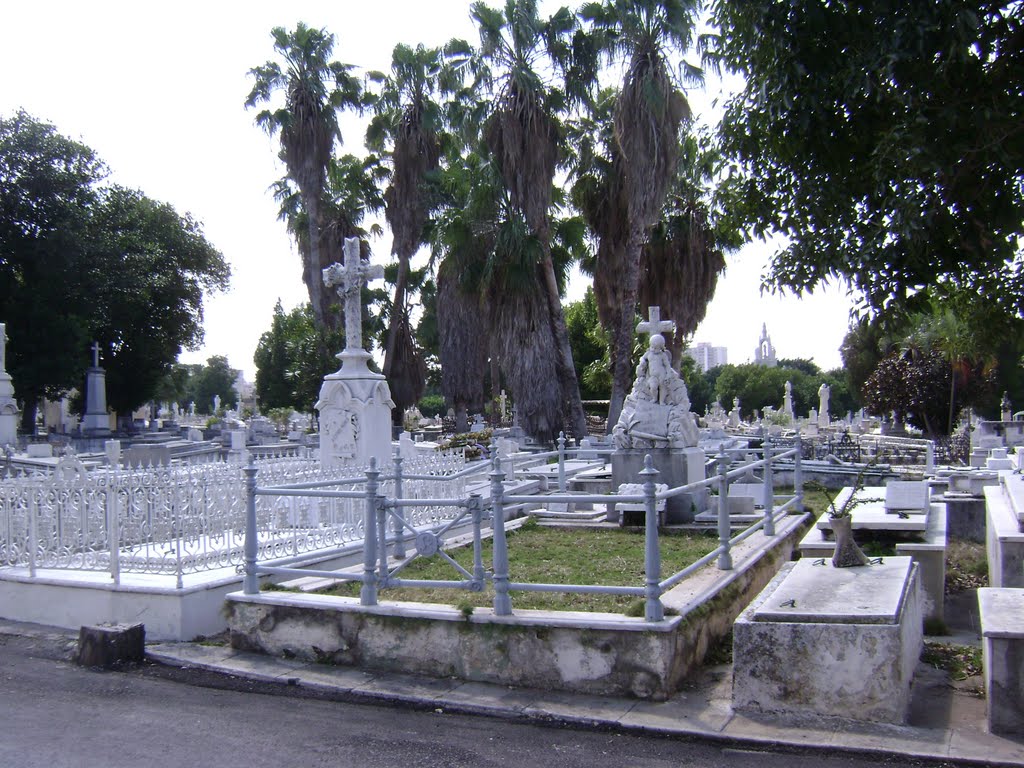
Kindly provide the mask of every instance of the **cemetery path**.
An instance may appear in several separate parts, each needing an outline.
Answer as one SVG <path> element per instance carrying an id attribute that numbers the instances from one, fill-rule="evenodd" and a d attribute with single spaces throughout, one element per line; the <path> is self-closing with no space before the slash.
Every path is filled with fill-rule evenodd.
<path id="1" fill-rule="evenodd" d="M 325 689 L 268 682 L 270 667 L 250 663 L 249 674 L 227 674 L 147 663 L 112 672 L 88 671 L 69 662 L 76 645 L 74 634 L 31 625 L 16 625 L 0 620 L 0 711 L 5 713 L 5 736 L 0 742 L 0 765 L 57 768 L 72 766 L 191 768 L 196 765 L 239 766 L 356 766 L 372 768 L 402 764 L 430 767 L 479 766 L 590 768 L 595 764 L 649 768 L 696 766 L 743 768 L 865 768 L 872 765 L 913 766 L 922 764 L 907 758 L 850 755 L 833 748 L 829 752 L 789 750 L 767 743 L 759 747 L 730 740 L 711 742 L 640 735 L 601 728 L 597 718 L 589 726 L 549 717 L 540 724 L 513 717 L 487 718 L 458 714 L 407 695 L 402 708 L 341 701 Z M 601 701 L 592 698 L 589 705 L 597 710 Z"/>

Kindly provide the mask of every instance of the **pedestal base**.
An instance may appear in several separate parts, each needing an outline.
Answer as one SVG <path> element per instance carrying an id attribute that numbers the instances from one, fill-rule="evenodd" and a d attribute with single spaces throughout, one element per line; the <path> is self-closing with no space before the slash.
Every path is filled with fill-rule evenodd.
<path id="1" fill-rule="evenodd" d="M 342 369 L 325 377 L 316 407 L 320 414 L 320 462 L 326 468 L 349 466 L 367 467 L 372 457 L 380 468 L 391 460 L 391 412 L 394 406 L 385 376 L 370 371 L 366 364 L 371 355 L 361 350 L 347 350 L 338 356 L 342 361 Z"/>
<path id="2" fill-rule="evenodd" d="M 639 473 L 644 469 L 645 456 L 650 453 L 654 467 L 659 473 L 654 482 L 673 488 L 704 480 L 705 454 L 701 448 L 663 449 L 617 450 L 611 455 L 612 477 L 612 489 L 622 484 L 644 482 Z M 666 524 L 678 524 L 692 522 L 697 513 L 704 510 L 707 504 L 707 491 L 703 489 L 695 492 L 681 494 L 667 500 L 665 518 Z M 618 522 L 618 515 L 612 511 L 609 518 L 610 522 Z"/>

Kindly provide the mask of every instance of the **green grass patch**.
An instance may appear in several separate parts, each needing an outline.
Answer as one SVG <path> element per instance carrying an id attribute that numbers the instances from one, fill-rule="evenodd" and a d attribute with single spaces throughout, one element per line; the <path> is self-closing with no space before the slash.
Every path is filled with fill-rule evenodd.
<path id="1" fill-rule="evenodd" d="M 581 585 L 591 584 L 640 587 L 644 584 L 644 532 L 639 530 L 558 528 L 528 525 L 508 533 L 510 580 L 518 582 Z M 595 594 L 512 592 L 513 606 L 522 609 L 557 610 L 625 613 L 637 597 Z M 453 588 L 388 588 L 378 591 L 381 600 L 439 603 L 456 606 L 468 617 L 472 608 L 493 605 L 493 586 L 488 583 L 484 591 L 475 593 Z M 717 537 L 711 533 L 663 533 L 659 536 L 663 576 L 675 573 L 718 547 Z M 461 580 L 463 576 L 439 555 L 429 558 L 417 558 L 398 574 L 403 579 L 439 580 Z M 468 546 L 447 552 L 466 570 L 472 572 L 473 547 Z M 359 584 L 346 583 L 332 587 L 324 593 L 353 597 L 358 595 Z M 482 556 L 485 570 L 492 571 L 492 543 L 489 539 L 482 542 Z"/>
<path id="2" fill-rule="evenodd" d="M 946 559 L 945 590 L 948 595 L 982 587 L 989 585 L 987 552 L 984 544 L 958 539 L 951 539 L 947 542 Z"/>
<path id="3" fill-rule="evenodd" d="M 821 486 L 807 484 L 804 488 L 804 496 L 803 501 L 805 509 L 810 512 L 816 517 L 829 509 L 829 504 L 838 492 L 827 489 Z M 776 491 L 776 494 L 786 495 L 792 493 L 792 489 L 784 489 L 780 491 Z"/>
<path id="4" fill-rule="evenodd" d="M 979 675 L 983 672 L 982 650 L 978 647 L 938 643 L 926 643 L 921 656 L 921 661 L 948 672 L 954 680 L 961 681 L 973 676 Z"/>

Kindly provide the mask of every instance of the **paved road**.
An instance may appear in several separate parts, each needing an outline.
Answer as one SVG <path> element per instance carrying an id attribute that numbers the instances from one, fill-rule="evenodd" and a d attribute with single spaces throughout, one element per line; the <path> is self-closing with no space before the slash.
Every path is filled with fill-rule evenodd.
<path id="1" fill-rule="evenodd" d="M 882 764 L 876 760 L 801 754 L 767 754 L 698 743 L 531 725 L 494 719 L 361 705 L 288 694 L 287 688 L 197 672 L 144 664 L 121 672 L 101 672 L 82 669 L 67 661 L 74 642 L 58 635 L 35 637 L 0 636 L 0 765 L 13 768 L 91 766 L 106 768 L 192 767 L 329 766 L 445 768 L 493 766 L 579 768 L 664 768 L 686 766 L 745 768 L 865 768 Z M 909 766 L 917 764 L 895 760 L 884 765 Z"/>

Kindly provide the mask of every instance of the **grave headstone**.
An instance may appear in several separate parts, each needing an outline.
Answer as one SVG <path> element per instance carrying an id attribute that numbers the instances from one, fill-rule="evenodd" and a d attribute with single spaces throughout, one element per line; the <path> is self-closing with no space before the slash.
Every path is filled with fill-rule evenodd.
<path id="1" fill-rule="evenodd" d="M 344 245 L 345 264 L 333 264 L 322 272 L 326 287 L 336 287 L 344 303 L 346 334 L 346 349 L 337 356 L 342 364 L 340 371 L 325 377 L 316 407 L 320 414 L 320 462 L 326 469 L 350 463 L 366 466 L 372 457 L 380 468 L 391 459 L 391 410 L 394 406 L 386 378 L 369 370 L 367 363 L 372 356 L 360 347 L 362 343 L 360 290 L 363 283 L 383 277 L 383 268 L 378 265 L 361 264 L 358 238 L 346 238 Z"/>
<path id="2" fill-rule="evenodd" d="M 82 431 L 87 436 L 105 436 L 110 434 L 110 419 L 107 412 L 105 382 L 105 369 L 99 366 L 99 356 L 100 348 L 98 342 L 94 342 L 92 347 L 93 357 L 93 366 L 86 370 L 86 410 L 82 423 Z"/>
<path id="3" fill-rule="evenodd" d="M 887 512 L 897 513 L 902 512 L 927 512 L 929 504 L 929 490 L 926 481 L 890 481 L 886 487 L 884 506 Z"/>

